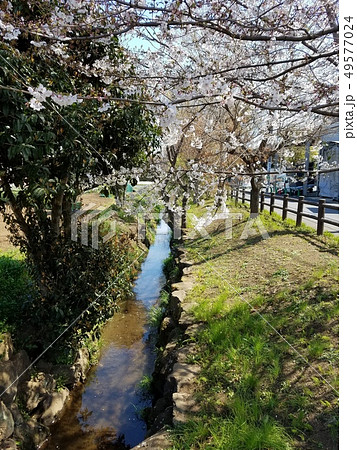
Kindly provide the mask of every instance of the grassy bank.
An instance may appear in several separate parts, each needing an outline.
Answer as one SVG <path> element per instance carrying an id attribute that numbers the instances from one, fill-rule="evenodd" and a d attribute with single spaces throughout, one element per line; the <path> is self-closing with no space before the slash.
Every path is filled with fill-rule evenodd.
<path id="1" fill-rule="evenodd" d="M 64 332 L 63 336 L 46 354 L 46 360 L 61 364 L 72 364 L 78 347 L 87 347 L 90 352 L 95 354 L 97 341 L 102 326 L 117 309 L 121 300 L 131 295 L 131 284 L 143 259 L 147 252 L 147 248 L 137 240 L 137 224 L 134 218 L 126 215 L 114 205 L 114 200 L 101 197 L 95 193 L 83 194 L 84 204 L 92 203 L 103 208 L 112 208 L 114 215 L 116 235 L 97 250 L 87 246 L 70 249 L 62 255 L 58 263 L 57 276 L 64 280 L 60 289 L 56 291 L 51 303 L 42 301 L 33 276 L 23 256 L 18 250 L 5 252 L 0 248 L 0 333 L 10 331 L 17 349 L 25 349 L 31 358 L 35 358 L 59 336 Z M 147 244 L 153 241 L 154 236 L 155 222 L 148 223 Z M 113 222 L 106 221 L 102 225 L 100 231 L 102 236 L 111 231 Z M 67 265 L 70 257 L 74 261 L 71 266 Z"/>
<path id="2" fill-rule="evenodd" d="M 15 330 L 21 326 L 21 313 L 24 307 L 31 298 L 33 294 L 33 284 L 28 272 L 22 256 L 19 251 L 0 251 L 0 284 L 1 288 L 0 297 L 0 332 L 10 332 Z"/>
<path id="3" fill-rule="evenodd" d="M 242 212 L 243 220 L 233 222 L 232 239 L 226 239 L 223 221 L 214 222 L 208 229 L 209 239 L 199 237 L 185 242 L 189 252 L 189 259 L 195 262 L 193 269 L 196 280 L 195 286 L 188 294 L 186 301 L 199 303 L 194 312 L 197 320 L 204 324 L 196 339 L 197 350 L 190 360 L 202 366 L 196 396 L 202 409 L 190 422 L 174 430 L 174 449 L 267 449 L 314 448 L 337 449 L 338 413 L 338 240 L 329 234 L 317 238 L 314 231 L 306 227 L 296 229 L 292 222 L 283 222 L 279 216 L 264 213 L 260 220 L 270 237 L 263 240 L 259 233 L 244 240 L 240 239 L 248 219 L 248 210 L 242 206 L 236 208 L 230 203 L 231 212 Z M 194 207 L 189 211 L 198 217 L 204 214 L 203 208 Z"/>

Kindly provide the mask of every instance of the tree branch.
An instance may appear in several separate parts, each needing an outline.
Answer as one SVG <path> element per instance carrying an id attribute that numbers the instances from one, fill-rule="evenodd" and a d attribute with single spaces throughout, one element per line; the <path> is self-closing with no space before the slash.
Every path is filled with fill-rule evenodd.
<path id="1" fill-rule="evenodd" d="M 7 198 L 12 211 L 21 230 L 25 235 L 28 238 L 30 234 L 30 228 L 27 223 L 22 213 L 22 211 L 18 204 L 14 195 L 11 189 L 9 182 L 3 177 L 1 177 L 0 180 L 2 184 L 2 187 Z"/>

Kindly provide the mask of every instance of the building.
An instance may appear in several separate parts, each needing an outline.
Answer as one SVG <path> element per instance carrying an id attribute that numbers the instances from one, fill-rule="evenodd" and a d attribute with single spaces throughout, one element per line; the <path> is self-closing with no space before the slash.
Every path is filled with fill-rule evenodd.
<path id="1" fill-rule="evenodd" d="M 319 168 L 320 170 L 338 168 L 339 166 L 339 127 L 338 123 L 334 123 L 325 129 L 324 133 L 321 137 L 321 141 L 322 145 L 320 151 L 320 159 Z M 318 188 L 320 197 L 330 198 L 334 200 L 339 200 L 339 170 L 324 173 L 320 173 L 318 179 Z"/>

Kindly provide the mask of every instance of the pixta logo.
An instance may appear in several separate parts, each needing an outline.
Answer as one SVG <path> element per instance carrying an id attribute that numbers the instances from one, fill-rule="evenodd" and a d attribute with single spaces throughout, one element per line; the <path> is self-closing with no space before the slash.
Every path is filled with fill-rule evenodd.
<path id="1" fill-rule="evenodd" d="M 136 219 L 137 237 L 138 241 L 145 241 L 148 222 L 154 222 L 158 223 L 162 220 L 169 224 L 171 228 L 173 239 L 178 240 L 183 239 L 195 239 L 198 237 L 206 239 L 210 239 L 209 226 L 215 221 L 220 220 L 225 232 L 225 239 L 233 239 L 233 226 L 238 222 L 242 222 L 244 216 L 240 213 L 233 213 L 227 211 L 215 214 L 208 212 L 203 216 L 198 219 L 194 213 L 187 213 L 186 218 L 186 222 L 190 223 L 190 227 L 183 236 L 182 223 L 182 215 L 178 213 L 168 214 L 153 212 L 146 212 L 138 214 Z M 120 221 L 115 211 L 110 208 L 96 207 L 96 204 L 91 203 L 78 210 L 73 213 L 71 219 L 71 239 L 76 242 L 80 240 L 82 245 L 90 246 L 95 249 L 99 249 L 99 242 L 106 243 L 116 235 Z M 245 225 L 239 240 L 245 240 L 260 233 L 264 240 L 270 237 L 264 226 L 258 214 L 251 214 Z M 100 233 L 100 226 L 106 223 L 105 234 Z"/>
<path id="2" fill-rule="evenodd" d="M 91 229 L 91 236 L 90 245 L 95 249 L 99 249 L 99 239 L 100 235 L 99 230 L 101 225 L 105 223 L 109 223 L 110 229 L 105 235 L 101 236 L 102 243 L 105 243 L 115 236 L 118 223 L 117 217 L 117 213 L 109 208 L 106 209 L 102 207 L 96 208 L 96 204 L 92 203 L 84 206 L 83 208 L 72 213 L 71 220 L 71 239 L 76 242 L 77 242 L 80 236 L 81 245 L 89 246 L 89 229 Z"/>

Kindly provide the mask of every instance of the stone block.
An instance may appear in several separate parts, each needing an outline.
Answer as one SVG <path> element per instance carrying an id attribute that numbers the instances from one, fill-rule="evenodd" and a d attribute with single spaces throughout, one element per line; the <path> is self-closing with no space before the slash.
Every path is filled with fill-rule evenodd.
<path id="1" fill-rule="evenodd" d="M 4 403 L 0 399 L 0 442 L 8 438 L 13 434 L 14 430 L 14 422 L 13 417 L 10 411 Z"/>
<path id="2" fill-rule="evenodd" d="M 168 432 L 164 431 L 165 430 L 160 430 L 160 431 L 156 433 L 152 436 L 146 439 L 142 442 L 133 448 L 132 450 L 139 450 L 143 449 L 156 450 L 161 450 L 168 449 L 172 447 L 172 442 L 170 441 Z"/>
<path id="3" fill-rule="evenodd" d="M 181 392 L 181 391 L 185 390 L 185 392 L 191 392 L 194 390 L 194 386 L 197 378 L 201 370 L 200 366 L 192 364 L 187 364 L 178 362 L 174 364 L 172 372 L 168 377 L 175 380 L 177 388 L 177 392 Z"/>
<path id="4" fill-rule="evenodd" d="M 181 282 L 174 283 L 171 285 L 173 290 L 179 290 L 188 291 L 192 289 L 194 284 L 193 281 L 179 281 Z"/>
<path id="5" fill-rule="evenodd" d="M 69 396 L 69 391 L 67 388 L 63 388 L 58 392 L 54 392 L 48 395 L 46 399 L 43 401 L 43 405 L 44 411 L 40 418 L 41 422 L 46 426 L 49 426 L 56 419 L 63 408 L 64 405 Z"/>
<path id="6" fill-rule="evenodd" d="M 199 407 L 195 400 L 193 399 L 192 395 L 184 393 L 174 393 L 173 396 L 174 407 L 173 410 L 173 424 L 178 425 L 186 422 L 191 418 L 189 417 L 199 411 Z"/>
<path id="7" fill-rule="evenodd" d="M 2 394 L 1 398 L 5 405 L 8 406 L 13 402 L 15 398 L 17 393 L 18 379 L 18 373 L 16 369 L 16 366 L 13 361 L 9 360 L 0 362 L 0 394 Z"/>
<path id="8" fill-rule="evenodd" d="M 23 388 L 23 395 L 26 407 L 29 412 L 33 411 L 45 397 L 49 394 L 55 389 L 56 383 L 54 379 L 51 375 L 42 373 L 38 373 L 34 378 L 24 383 Z"/>
<path id="9" fill-rule="evenodd" d="M 0 336 L 0 360 L 3 361 L 8 361 L 12 356 L 14 352 L 13 342 L 9 333 L 1 333 Z"/>

